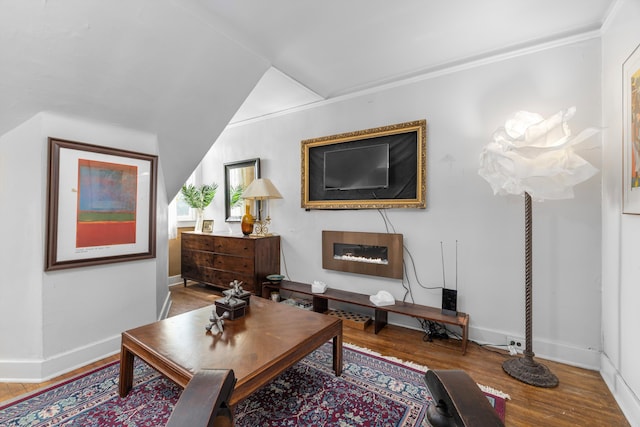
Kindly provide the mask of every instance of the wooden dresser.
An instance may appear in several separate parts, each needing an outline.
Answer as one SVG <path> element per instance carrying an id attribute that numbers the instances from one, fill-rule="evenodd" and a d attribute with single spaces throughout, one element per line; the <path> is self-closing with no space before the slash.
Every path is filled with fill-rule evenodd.
<path id="1" fill-rule="evenodd" d="M 256 237 L 250 237 L 239 235 L 218 234 L 191 232 L 183 232 L 181 236 L 181 273 L 185 287 L 188 279 L 218 287 L 229 288 L 229 284 L 235 280 L 242 281 L 244 289 L 257 295 L 261 295 L 261 284 L 269 274 L 280 274 L 280 236 Z"/>

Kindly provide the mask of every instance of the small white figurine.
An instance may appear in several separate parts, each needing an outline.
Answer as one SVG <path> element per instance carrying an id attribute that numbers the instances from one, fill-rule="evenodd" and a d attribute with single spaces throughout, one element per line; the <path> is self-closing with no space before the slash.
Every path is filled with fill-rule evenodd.
<path id="1" fill-rule="evenodd" d="M 209 319 L 211 323 L 205 327 L 206 330 L 211 332 L 215 334 L 219 333 L 223 333 L 224 327 L 224 319 L 229 318 L 229 312 L 225 311 L 220 317 L 214 308 L 212 315 Z"/>
<path id="2" fill-rule="evenodd" d="M 230 288 L 231 286 L 234 292 L 232 293 L 237 296 L 241 295 L 243 293 L 243 289 L 242 286 L 243 282 L 236 280 L 234 280 L 234 281 L 230 283 Z"/>

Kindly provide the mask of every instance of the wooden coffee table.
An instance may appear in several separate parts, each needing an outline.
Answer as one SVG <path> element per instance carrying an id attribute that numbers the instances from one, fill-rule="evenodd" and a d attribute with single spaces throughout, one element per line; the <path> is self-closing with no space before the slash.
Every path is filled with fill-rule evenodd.
<path id="1" fill-rule="evenodd" d="M 308 311 L 252 296 L 246 315 L 236 320 L 226 320 L 223 334 L 212 334 L 204 329 L 215 306 L 206 307 L 123 332 L 122 336 L 119 393 L 121 397 L 125 397 L 133 385 L 133 369 L 134 355 L 138 357 L 183 388 L 199 369 L 233 369 L 237 382 L 229 405 L 235 405 L 272 380 L 285 370 L 328 341 L 333 339 L 333 368 L 337 377 L 342 373 L 342 321 L 338 318 Z"/>

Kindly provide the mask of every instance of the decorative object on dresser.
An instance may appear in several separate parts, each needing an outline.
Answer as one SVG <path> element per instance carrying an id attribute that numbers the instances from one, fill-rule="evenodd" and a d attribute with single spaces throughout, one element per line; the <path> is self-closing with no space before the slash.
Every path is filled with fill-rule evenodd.
<path id="1" fill-rule="evenodd" d="M 181 189 L 181 195 L 184 200 L 191 208 L 196 210 L 196 220 L 195 231 L 201 232 L 203 228 L 203 220 L 204 210 L 213 200 L 216 194 L 218 185 L 215 183 L 210 184 L 204 184 L 198 187 L 191 185 L 183 185 Z"/>
<path id="2" fill-rule="evenodd" d="M 260 238 L 216 233 L 208 234 L 192 232 L 182 232 L 181 237 L 181 272 L 185 287 L 188 279 L 190 280 L 226 289 L 233 286 L 235 280 L 241 281 L 244 290 L 255 294 L 260 294 L 260 285 L 268 275 L 280 272 L 280 236 L 271 236 Z"/>
<path id="3" fill-rule="evenodd" d="M 241 230 L 244 235 L 249 235 L 253 233 L 254 226 L 255 220 L 251 213 L 250 208 L 250 202 L 248 199 L 245 203 L 245 213 L 242 217 L 241 222 Z"/>
<path id="4" fill-rule="evenodd" d="M 202 232 L 205 233 L 211 233 L 213 232 L 213 228 L 214 220 L 203 220 L 202 223 Z"/>
<path id="5" fill-rule="evenodd" d="M 524 195 L 525 206 L 525 349 L 522 357 L 511 358 L 503 363 L 503 370 L 513 377 L 528 384 L 541 387 L 554 387 L 558 385 L 558 378 L 544 365 L 535 361 L 532 346 L 532 212 L 531 204 L 532 199 L 539 201 L 574 198 L 573 186 L 588 179 L 597 173 L 596 169 L 574 151 L 574 147 L 599 131 L 591 127 L 572 138 L 567 122 L 575 115 L 575 107 L 559 112 L 547 119 L 537 114 L 524 111 L 517 112 L 505 122 L 504 126 L 495 131 L 492 142 L 485 146 L 481 156 L 481 166 L 478 173 L 489 182 L 495 194 Z"/>
<path id="6" fill-rule="evenodd" d="M 273 183 L 268 178 L 261 178 L 253 181 L 244 191 L 242 197 L 247 200 L 255 200 L 260 202 L 260 207 L 258 211 L 258 216 L 253 225 L 255 235 L 260 236 L 268 236 L 272 234 L 269 231 L 270 221 L 271 221 L 268 210 L 268 199 L 281 199 L 282 196 Z"/>

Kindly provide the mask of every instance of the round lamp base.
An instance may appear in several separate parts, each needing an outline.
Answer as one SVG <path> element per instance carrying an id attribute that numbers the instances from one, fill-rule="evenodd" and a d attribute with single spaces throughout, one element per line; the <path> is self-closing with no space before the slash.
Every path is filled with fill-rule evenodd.
<path id="1" fill-rule="evenodd" d="M 550 388 L 557 386 L 559 382 L 557 377 L 544 365 L 534 361 L 533 358 L 521 357 L 519 358 L 513 358 L 505 361 L 502 366 L 504 371 L 511 376 L 523 382 L 534 386 Z"/>

